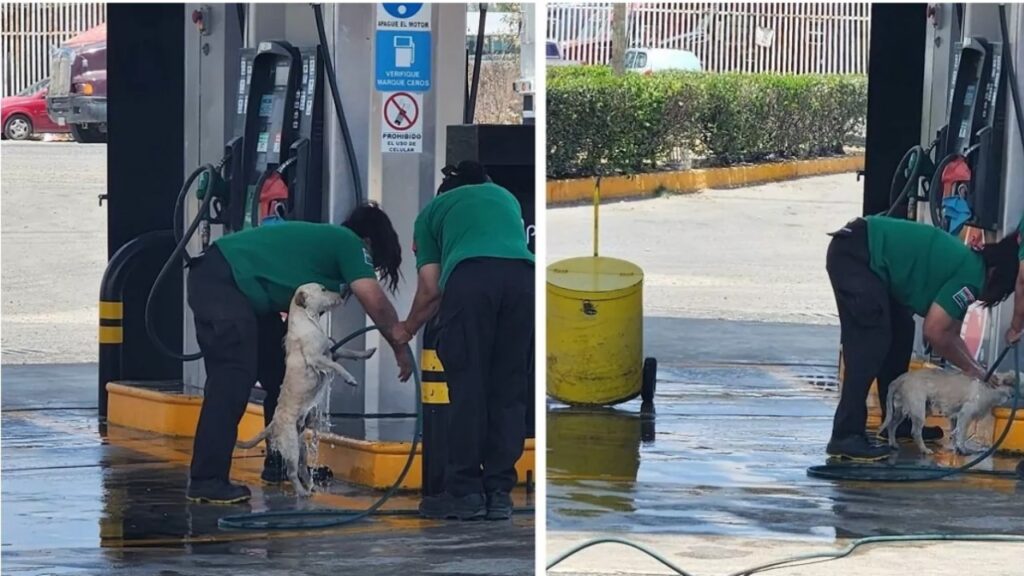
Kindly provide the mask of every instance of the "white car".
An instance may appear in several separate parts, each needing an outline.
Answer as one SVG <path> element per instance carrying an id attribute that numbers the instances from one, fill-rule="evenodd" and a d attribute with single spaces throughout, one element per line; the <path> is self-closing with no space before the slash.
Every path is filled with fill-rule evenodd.
<path id="1" fill-rule="evenodd" d="M 694 53 L 684 50 L 635 48 L 627 50 L 625 54 L 625 67 L 628 71 L 649 74 L 662 71 L 703 71 L 702 63 Z"/>
<path id="2" fill-rule="evenodd" d="M 573 62 L 563 59 L 560 49 L 556 41 L 546 41 L 546 66 L 564 66 L 573 65 Z"/>

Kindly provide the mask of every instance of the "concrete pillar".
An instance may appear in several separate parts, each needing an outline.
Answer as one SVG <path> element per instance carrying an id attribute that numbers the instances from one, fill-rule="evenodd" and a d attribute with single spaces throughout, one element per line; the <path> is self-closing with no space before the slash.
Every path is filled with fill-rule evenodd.
<path id="1" fill-rule="evenodd" d="M 348 101 L 344 102 L 357 149 L 361 147 L 367 156 L 359 158 L 360 167 L 368 173 L 366 192 L 369 199 L 378 202 L 389 215 L 403 245 L 402 285 L 391 299 L 400 317 L 404 317 L 411 306 L 416 284 L 415 256 L 411 251 L 413 224 L 419 212 L 433 196 L 439 181 L 440 168 L 444 165 L 445 126 L 461 122 L 465 77 L 464 63 L 466 9 L 464 4 L 426 4 L 423 8 L 432 10 L 432 89 L 423 95 L 423 152 L 418 154 L 382 154 L 380 140 L 383 98 L 374 86 L 373 45 L 378 4 L 340 5 L 335 28 L 339 47 L 335 56 L 339 73 L 351 82 L 347 96 L 353 97 L 352 112 Z M 331 402 L 331 412 L 374 414 L 414 414 L 417 402 L 412 384 L 399 382 L 393 352 L 377 333 L 366 336 L 366 347 L 378 347 L 379 353 L 365 364 L 364 385 L 357 388 L 334 387 Z M 332 165 L 338 167 L 332 176 L 332 218 L 342 219 L 352 199 L 340 134 L 331 139 Z M 365 325 L 363 317 L 352 318 L 353 304 L 332 321 L 332 335 L 338 337 Z M 407 431 L 389 433 L 389 419 L 367 420 L 364 434 L 369 439 L 407 436 Z"/>
<path id="2" fill-rule="evenodd" d="M 1024 182 L 1024 146 L 1022 146 L 1008 78 L 1003 105 L 1006 110 L 1006 124 L 1004 134 L 1004 161 L 1003 192 L 1004 196 L 1001 229 L 997 237 L 1002 238 L 1005 234 L 1013 233 L 1024 215 Z M 1019 4 L 1007 4 L 1007 23 L 1012 59 L 1018 81 L 1018 91 L 1024 94 L 1024 47 L 1020 44 L 1024 36 L 1024 7 Z M 981 360 L 991 363 L 1005 344 L 1004 335 L 1012 319 L 1013 307 L 1012 296 L 1009 301 L 999 306 L 992 316 L 988 335 L 989 343 L 987 357 Z M 978 6 L 967 4 L 968 16 L 983 13 L 987 24 L 984 32 L 989 39 L 1001 40 L 997 5 Z M 1002 371 L 1012 369 L 1012 358 L 1008 358 L 1001 367 Z M 1010 66 L 1011 62 L 1004 62 L 1003 66 Z"/>
<path id="3" fill-rule="evenodd" d="M 187 4 L 185 12 L 185 106 L 184 162 L 185 170 L 181 181 L 195 168 L 206 163 L 216 163 L 222 156 L 225 143 L 231 138 L 233 131 L 234 89 L 241 75 L 238 66 L 241 37 L 235 4 Z M 206 380 L 202 361 L 185 363 L 183 373 L 186 393 L 200 393 Z M 183 328 L 184 332 L 184 351 L 191 352 L 198 351 L 191 308 L 184 304 Z M 207 33 L 202 35 L 191 22 L 192 12 L 201 8 L 207 9 Z M 186 223 L 193 219 L 199 206 L 193 195 L 186 206 Z M 198 236 L 189 243 L 190 254 L 198 254 L 201 248 Z M 213 231 L 214 238 L 220 231 Z M 187 269 L 184 276 L 187 282 Z"/>

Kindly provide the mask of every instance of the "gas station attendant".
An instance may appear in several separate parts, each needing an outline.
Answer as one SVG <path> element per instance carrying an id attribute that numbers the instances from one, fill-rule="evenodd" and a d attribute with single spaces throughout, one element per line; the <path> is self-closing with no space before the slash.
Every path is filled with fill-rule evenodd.
<path id="1" fill-rule="evenodd" d="M 342 225 L 291 221 L 246 230 L 220 238 L 204 254 L 192 262 L 188 279 L 188 302 L 194 314 L 198 343 L 204 357 L 207 379 L 193 450 L 187 498 L 199 502 L 230 503 L 245 501 L 251 496 L 248 488 L 229 482 L 232 453 L 236 440 L 237 428 L 257 379 L 265 390 L 264 419 L 268 425 L 273 417 L 285 369 L 282 341 L 287 327 L 282 318 L 297 287 L 314 281 L 332 290 L 351 291 L 394 349 L 403 381 L 411 375 L 413 360 L 404 343 L 409 340 L 380 284 L 393 292 L 397 287 L 402 248 L 388 216 L 374 203 L 357 207 Z M 281 482 L 285 477 L 278 454 L 268 452 L 262 474 L 263 481 Z"/>
<path id="2" fill-rule="evenodd" d="M 529 252 L 520 203 L 509 191 L 491 182 L 481 165 L 470 161 L 443 169 L 445 176 L 436 196 L 416 218 L 414 233 L 419 282 L 410 314 L 404 323 L 407 334 L 413 334 L 438 313 L 437 352 L 447 377 L 451 411 L 448 442 L 449 456 L 445 471 L 445 492 L 424 498 L 420 505 L 420 514 L 429 518 L 502 520 L 512 516 L 511 492 L 517 481 L 515 465 L 522 453 L 526 432 L 526 400 L 533 354 L 534 316 L 534 256 Z"/>
<path id="3" fill-rule="evenodd" d="M 877 378 L 879 403 L 884 408 L 890 382 L 909 369 L 915 331 L 914 314 L 923 317 L 923 337 L 939 355 L 970 376 L 984 379 L 985 369 L 973 358 L 960 335 L 962 321 L 972 303 L 978 302 L 989 308 L 1007 298 L 1019 282 L 1020 250 L 1015 234 L 974 251 L 950 233 L 927 224 L 877 215 L 855 219 L 833 234 L 827 253 L 827 268 L 838 307 L 845 367 L 842 391 L 827 449 L 829 456 L 858 461 L 877 461 L 890 456 L 889 446 L 874 444 L 866 435 L 867 408 L 865 403 L 872 381 Z M 944 435 L 939 427 L 925 427 L 923 434 L 926 441 L 936 441 Z M 897 429 L 898 437 L 910 437 L 909 421 Z"/>

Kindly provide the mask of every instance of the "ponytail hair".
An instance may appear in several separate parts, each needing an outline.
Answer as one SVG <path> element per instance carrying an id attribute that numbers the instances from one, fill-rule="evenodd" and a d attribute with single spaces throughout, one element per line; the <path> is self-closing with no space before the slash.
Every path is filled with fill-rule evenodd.
<path id="1" fill-rule="evenodd" d="M 981 256 L 986 269 L 986 278 L 982 292 L 978 299 L 987 307 L 991 307 L 1001 302 L 1014 292 L 1020 263 L 1018 256 L 1019 248 L 1018 234 L 1010 234 L 998 242 L 986 244 L 981 248 Z"/>
<path id="2" fill-rule="evenodd" d="M 350 229 L 360 237 L 369 241 L 373 266 L 378 275 L 383 286 L 393 294 L 397 289 L 401 275 L 400 268 L 402 260 L 402 248 L 397 234 L 389 218 L 376 202 L 371 201 L 356 207 L 342 225 Z"/>
<path id="3" fill-rule="evenodd" d="M 457 166 L 451 165 L 446 165 L 441 171 L 445 176 L 437 191 L 438 195 L 448 191 L 462 186 L 487 183 L 491 181 L 484 167 L 480 163 L 472 161 L 462 161 Z"/>

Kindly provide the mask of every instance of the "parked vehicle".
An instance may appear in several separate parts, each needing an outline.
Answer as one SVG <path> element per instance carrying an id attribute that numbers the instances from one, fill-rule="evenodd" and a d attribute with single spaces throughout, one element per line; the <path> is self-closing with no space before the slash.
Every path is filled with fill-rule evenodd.
<path id="1" fill-rule="evenodd" d="M 573 65 L 574 63 L 563 58 L 561 51 L 557 43 L 558 42 L 550 41 L 546 41 L 546 66 L 562 66 Z"/>
<path id="2" fill-rule="evenodd" d="M 16 95 L 3 98 L 0 107 L 2 114 L 0 121 L 3 138 L 13 140 L 24 140 L 36 135 L 46 133 L 64 133 L 68 131 L 67 127 L 58 125 L 50 119 L 47 113 L 46 97 L 50 78 L 44 78 Z"/>
<path id="3" fill-rule="evenodd" d="M 68 126 L 76 141 L 86 143 L 105 142 L 107 129 L 107 90 L 106 67 L 107 63 L 105 25 L 101 25 L 84 33 L 51 52 L 51 75 L 49 89 L 46 99 L 48 116 L 59 126 Z"/>
<path id="4" fill-rule="evenodd" d="M 649 74 L 656 72 L 672 70 L 677 71 L 702 71 L 702 63 L 694 53 L 684 50 L 636 48 L 627 50 L 625 54 L 625 67 L 628 71 Z"/>

